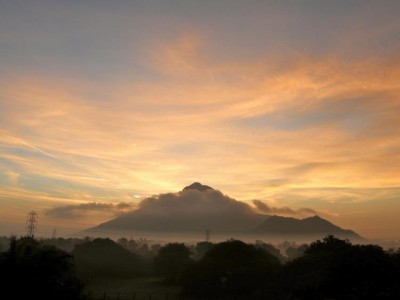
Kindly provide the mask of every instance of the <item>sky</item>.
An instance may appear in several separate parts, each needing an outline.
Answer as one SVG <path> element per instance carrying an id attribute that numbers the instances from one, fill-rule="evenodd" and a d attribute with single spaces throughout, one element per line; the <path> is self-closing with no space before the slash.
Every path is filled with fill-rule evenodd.
<path id="1" fill-rule="evenodd" d="M 41 235 L 65 234 L 96 225 L 137 207 L 146 197 L 180 190 L 195 181 L 211 186 L 232 198 L 250 204 L 256 211 L 266 207 L 277 214 L 304 217 L 315 212 L 339 226 L 352 229 L 367 238 L 400 240 L 400 18 L 400 1 L 311 1 L 162 0 L 134 1 L 78 1 L 0 0 L 0 235 L 24 234 L 27 213 L 34 210 L 39 214 L 37 233 Z M 47 212 L 68 207 L 81 213 L 60 216 Z"/>

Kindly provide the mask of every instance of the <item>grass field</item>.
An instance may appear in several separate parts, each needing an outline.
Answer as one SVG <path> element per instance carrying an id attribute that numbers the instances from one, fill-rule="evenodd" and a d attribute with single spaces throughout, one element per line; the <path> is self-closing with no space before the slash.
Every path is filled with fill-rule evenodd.
<path id="1" fill-rule="evenodd" d="M 173 300 L 182 299 L 180 295 L 180 286 L 165 285 L 159 278 L 149 277 L 145 278 L 121 279 L 93 280 L 85 284 L 85 290 L 91 300 L 129 300 Z"/>

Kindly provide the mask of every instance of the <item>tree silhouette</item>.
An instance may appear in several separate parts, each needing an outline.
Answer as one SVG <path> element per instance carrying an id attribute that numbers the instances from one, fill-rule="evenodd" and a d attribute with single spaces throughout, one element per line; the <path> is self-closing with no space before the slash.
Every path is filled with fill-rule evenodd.
<path id="1" fill-rule="evenodd" d="M 322 240 L 319 240 L 311 244 L 309 248 L 305 251 L 304 255 L 288 264 L 285 269 L 285 273 L 282 290 L 290 291 L 292 297 L 298 299 L 400 299 L 398 284 L 399 271 L 390 255 L 384 252 L 381 247 L 374 245 L 352 245 L 348 240 L 341 240 L 332 236 L 328 236 Z"/>
<path id="2" fill-rule="evenodd" d="M 82 244 L 76 245 L 72 253 L 75 257 L 78 275 L 87 280 L 94 278 L 122 278 L 131 277 L 145 272 L 144 262 L 136 255 L 110 239 L 98 238 Z"/>
<path id="3" fill-rule="evenodd" d="M 309 247 L 307 244 L 303 244 L 301 245 L 296 247 L 292 246 L 290 246 L 286 249 L 285 253 L 287 257 L 286 256 L 286 261 L 290 261 L 300 257 L 303 255 L 308 248 Z"/>
<path id="4" fill-rule="evenodd" d="M 273 246 L 272 244 L 266 243 L 260 240 L 257 240 L 254 247 L 259 248 L 269 253 L 279 259 L 281 262 L 284 261 L 284 258 L 281 253 L 280 250 Z"/>
<path id="5" fill-rule="evenodd" d="M 195 260 L 198 260 L 202 258 L 214 245 L 213 243 L 205 241 L 201 242 L 199 242 L 196 244 L 195 251 L 195 257 L 194 255 Z"/>
<path id="6" fill-rule="evenodd" d="M 52 246 L 43 245 L 29 236 L 18 239 L 12 237 L 9 250 L 0 254 L 0 281 L 2 285 L 1 293 L 4 299 L 22 299 L 26 298 L 45 299 L 85 299 L 82 292 L 83 288 L 82 284 L 77 278 L 73 270 L 73 257 L 69 254 Z"/>
<path id="7" fill-rule="evenodd" d="M 269 283 L 271 278 L 280 266 L 279 260 L 274 256 L 264 250 L 240 241 L 232 240 L 217 244 L 204 255 L 204 257 L 190 267 L 185 273 L 183 285 L 185 293 L 191 296 L 208 297 L 235 296 L 235 297 L 254 294 L 259 287 Z"/>
<path id="8" fill-rule="evenodd" d="M 158 253 L 154 258 L 155 270 L 156 274 L 163 277 L 166 282 L 171 283 L 176 283 L 180 281 L 183 270 L 190 264 L 191 260 L 191 253 L 190 249 L 181 243 L 169 243 L 161 248 Z"/>

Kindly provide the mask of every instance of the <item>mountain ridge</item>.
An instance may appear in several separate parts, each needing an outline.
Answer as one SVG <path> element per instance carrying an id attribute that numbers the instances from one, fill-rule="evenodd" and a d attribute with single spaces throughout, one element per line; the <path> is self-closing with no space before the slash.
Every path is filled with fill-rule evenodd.
<path id="1" fill-rule="evenodd" d="M 167 193 L 149 197 L 143 200 L 136 211 L 129 212 L 87 230 L 89 232 L 96 232 L 114 230 L 153 231 L 166 232 L 203 232 L 208 229 L 214 232 L 224 232 L 228 233 L 245 232 L 250 231 L 263 221 L 268 216 L 256 212 L 246 203 L 236 200 L 211 187 L 197 182 L 195 182 L 176 193 Z"/>
<path id="2" fill-rule="evenodd" d="M 277 235 L 275 234 L 286 235 L 334 235 L 340 237 L 346 237 L 354 239 L 363 239 L 362 237 L 353 231 L 348 229 L 344 229 L 316 215 L 302 219 L 295 219 L 297 218 L 278 216 L 274 215 L 267 219 L 254 230 L 255 233 L 270 234 Z"/>
<path id="3" fill-rule="evenodd" d="M 344 229 L 316 215 L 312 217 L 301 219 L 296 218 L 261 214 L 248 204 L 234 199 L 211 187 L 195 181 L 178 192 L 155 195 L 147 198 L 140 202 L 137 210 L 121 215 L 113 219 L 83 231 L 82 234 L 101 234 L 109 232 L 120 232 L 125 231 L 136 232 L 158 232 L 167 235 L 173 233 L 199 233 L 209 230 L 215 233 L 224 233 L 230 236 L 240 234 L 249 236 L 257 235 L 263 238 L 280 235 L 288 237 L 313 236 L 320 238 L 330 234 L 351 239 L 362 239 L 359 235 L 351 230 Z"/>

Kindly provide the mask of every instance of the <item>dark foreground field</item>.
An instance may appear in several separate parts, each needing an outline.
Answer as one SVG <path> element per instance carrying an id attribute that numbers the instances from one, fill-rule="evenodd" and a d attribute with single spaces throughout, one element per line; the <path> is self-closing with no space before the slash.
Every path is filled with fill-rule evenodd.
<path id="1" fill-rule="evenodd" d="M 21 299 L 32 298 L 44 300 L 50 299 L 65 300 L 184 300 L 212 299 L 219 300 L 235 299 L 240 300 L 249 299 L 258 300 L 271 299 L 284 300 L 335 299 L 339 300 L 372 299 L 400 299 L 400 250 L 386 250 L 376 245 L 354 245 L 347 240 L 341 240 L 331 235 L 307 245 L 294 245 L 287 242 L 284 248 L 258 241 L 252 245 L 238 240 L 229 240 L 219 243 L 201 242 L 196 245 L 186 245 L 182 243 L 170 243 L 150 246 L 145 243 L 136 243 L 122 239 L 119 243 L 108 239 L 87 239 L 76 242 L 72 248 L 63 241 L 40 241 L 27 237 L 11 239 L 8 249 L 0 253 L 0 288 L 5 299 Z M 53 244 L 68 246 L 69 251 L 63 250 Z"/>
<path id="2" fill-rule="evenodd" d="M 164 284 L 161 278 L 155 277 L 148 277 L 144 278 L 124 279 L 112 280 L 114 279 L 101 280 L 96 280 L 85 285 L 85 292 L 90 300 L 102 300 L 106 299 L 111 300 L 167 300 L 176 300 L 184 299 L 181 294 L 181 287 L 178 285 Z"/>

